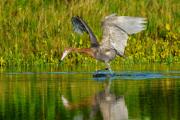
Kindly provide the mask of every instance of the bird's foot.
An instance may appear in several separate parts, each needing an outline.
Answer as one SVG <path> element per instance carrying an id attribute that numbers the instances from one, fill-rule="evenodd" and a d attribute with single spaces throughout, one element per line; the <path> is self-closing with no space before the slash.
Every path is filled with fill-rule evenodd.
<path id="1" fill-rule="evenodd" d="M 109 70 L 109 68 L 105 68 L 104 70 Z"/>
<path id="2" fill-rule="evenodd" d="M 106 68 L 104 69 L 109 71 L 111 76 L 114 76 L 116 74 L 111 70 L 113 69 Z"/>

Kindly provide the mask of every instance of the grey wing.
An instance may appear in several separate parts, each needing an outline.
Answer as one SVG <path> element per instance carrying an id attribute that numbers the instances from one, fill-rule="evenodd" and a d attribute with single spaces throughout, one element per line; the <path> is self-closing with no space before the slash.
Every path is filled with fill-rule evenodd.
<path id="1" fill-rule="evenodd" d="M 113 15 L 107 16 L 103 22 L 102 24 L 103 30 L 103 35 L 101 45 L 103 48 L 107 48 L 114 49 L 116 50 L 118 55 L 122 56 L 124 55 L 124 51 L 127 44 L 128 35 L 136 33 L 141 31 L 145 29 L 145 27 L 144 23 L 146 23 L 145 18 L 136 17 L 122 16 L 116 16 L 114 13 Z"/>
<path id="2" fill-rule="evenodd" d="M 101 43 L 101 47 L 108 49 L 111 48 L 109 49 L 114 49 L 116 50 L 118 55 L 123 56 L 124 54 L 124 50 L 127 44 L 128 35 L 123 31 L 117 27 L 115 26 L 107 26 L 109 27 L 105 28 L 107 30 L 104 30 L 103 35 L 102 41 Z"/>
<path id="3" fill-rule="evenodd" d="M 73 17 L 72 17 L 71 21 L 72 19 L 72 23 L 74 31 L 80 34 L 82 34 L 84 32 L 88 33 L 91 41 L 91 47 L 95 47 L 99 46 L 99 44 L 94 34 L 91 29 L 83 19 L 77 16 Z"/>

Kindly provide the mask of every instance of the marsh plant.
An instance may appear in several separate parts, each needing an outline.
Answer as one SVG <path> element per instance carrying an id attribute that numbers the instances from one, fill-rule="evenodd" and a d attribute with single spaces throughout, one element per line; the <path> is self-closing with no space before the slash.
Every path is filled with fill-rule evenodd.
<path id="1" fill-rule="evenodd" d="M 125 51 L 126 58 L 118 58 L 112 63 L 125 63 L 129 64 L 134 63 L 150 63 L 154 62 L 163 63 L 174 63 L 180 61 L 180 9 L 178 9 L 180 3 L 179 0 L 113 0 L 109 1 L 105 0 L 1 0 L 0 3 L 0 66 L 21 65 L 28 65 L 52 63 L 55 64 L 63 64 L 96 63 L 93 59 L 75 53 L 68 56 L 70 59 L 65 60 L 64 62 L 60 62 L 60 58 L 64 47 L 89 47 L 90 42 L 87 34 L 80 36 L 73 32 L 71 22 L 71 17 L 77 15 L 83 17 L 92 29 L 99 40 L 102 33 L 101 27 L 101 20 L 106 16 L 113 13 L 123 16 L 139 16 L 146 17 L 148 21 L 147 29 L 139 34 L 131 36 L 128 41 L 128 45 Z"/>

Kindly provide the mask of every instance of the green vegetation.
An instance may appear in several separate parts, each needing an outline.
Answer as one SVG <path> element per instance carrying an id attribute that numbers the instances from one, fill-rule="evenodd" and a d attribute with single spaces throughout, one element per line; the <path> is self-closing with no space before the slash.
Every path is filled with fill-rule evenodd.
<path id="1" fill-rule="evenodd" d="M 1 0 L 0 3 L 0 66 L 41 64 L 50 63 L 60 63 L 60 57 L 65 47 L 89 47 L 89 40 L 88 35 L 79 36 L 72 31 L 71 21 L 71 17 L 77 15 L 82 16 L 92 28 L 98 39 L 100 39 L 102 33 L 100 21 L 106 16 L 112 13 L 117 13 L 118 15 L 135 16 L 142 16 L 147 18 L 148 20 L 147 30 L 131 37 L 130 37 L 126 51 L 127 58 L 125 59 L 118 57 L 113 63 L 147 63 L 152 62 L 169 63 L 180 62 L 180 56 L 180 9 L 178 9 L 180 4 L 179 0 L 109 0 L 111 1 L 103 0 L 33 0 Z M 73 54 L 62 63 L 66 64 L 79 63 L 94 63 L 94 60 L 79 54 Z"/>

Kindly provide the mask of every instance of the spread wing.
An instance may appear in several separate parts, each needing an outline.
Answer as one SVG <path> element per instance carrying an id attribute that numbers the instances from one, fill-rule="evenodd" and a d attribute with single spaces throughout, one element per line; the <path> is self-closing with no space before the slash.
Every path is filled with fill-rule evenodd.
<path id="1" fill-rule="evenodd" d="M 141 17 L 137 17 L 121 16 L 117 16 L 114 14 L 111 15 L 104 18 L 106 19 L 102 22 L 103 31 L 103 35 L 101 45 L 104 48 L 114 49 L 116 50 L 118 55 L 123 56 L 124 54 L 124 50 L 127 44 L 128 35 L 134 34 L 139 32 L 145 29 L 145 25 L 146 21 L 145 21 L 146 19 Z"/>
<path id="2" fill-rule="evenodd" d="M 99 46 L 99 44 L 94 34 L 90 28 L 85 21 L 81 18 L 77 16 L 73 17 L 72 17 L 71 21 L 72 19 L 72 23 L 74 31 L 80 34 L 82 34 L 84 32 L 88 33 L 91 41 L 91 47 L 95 47 Z"/>

